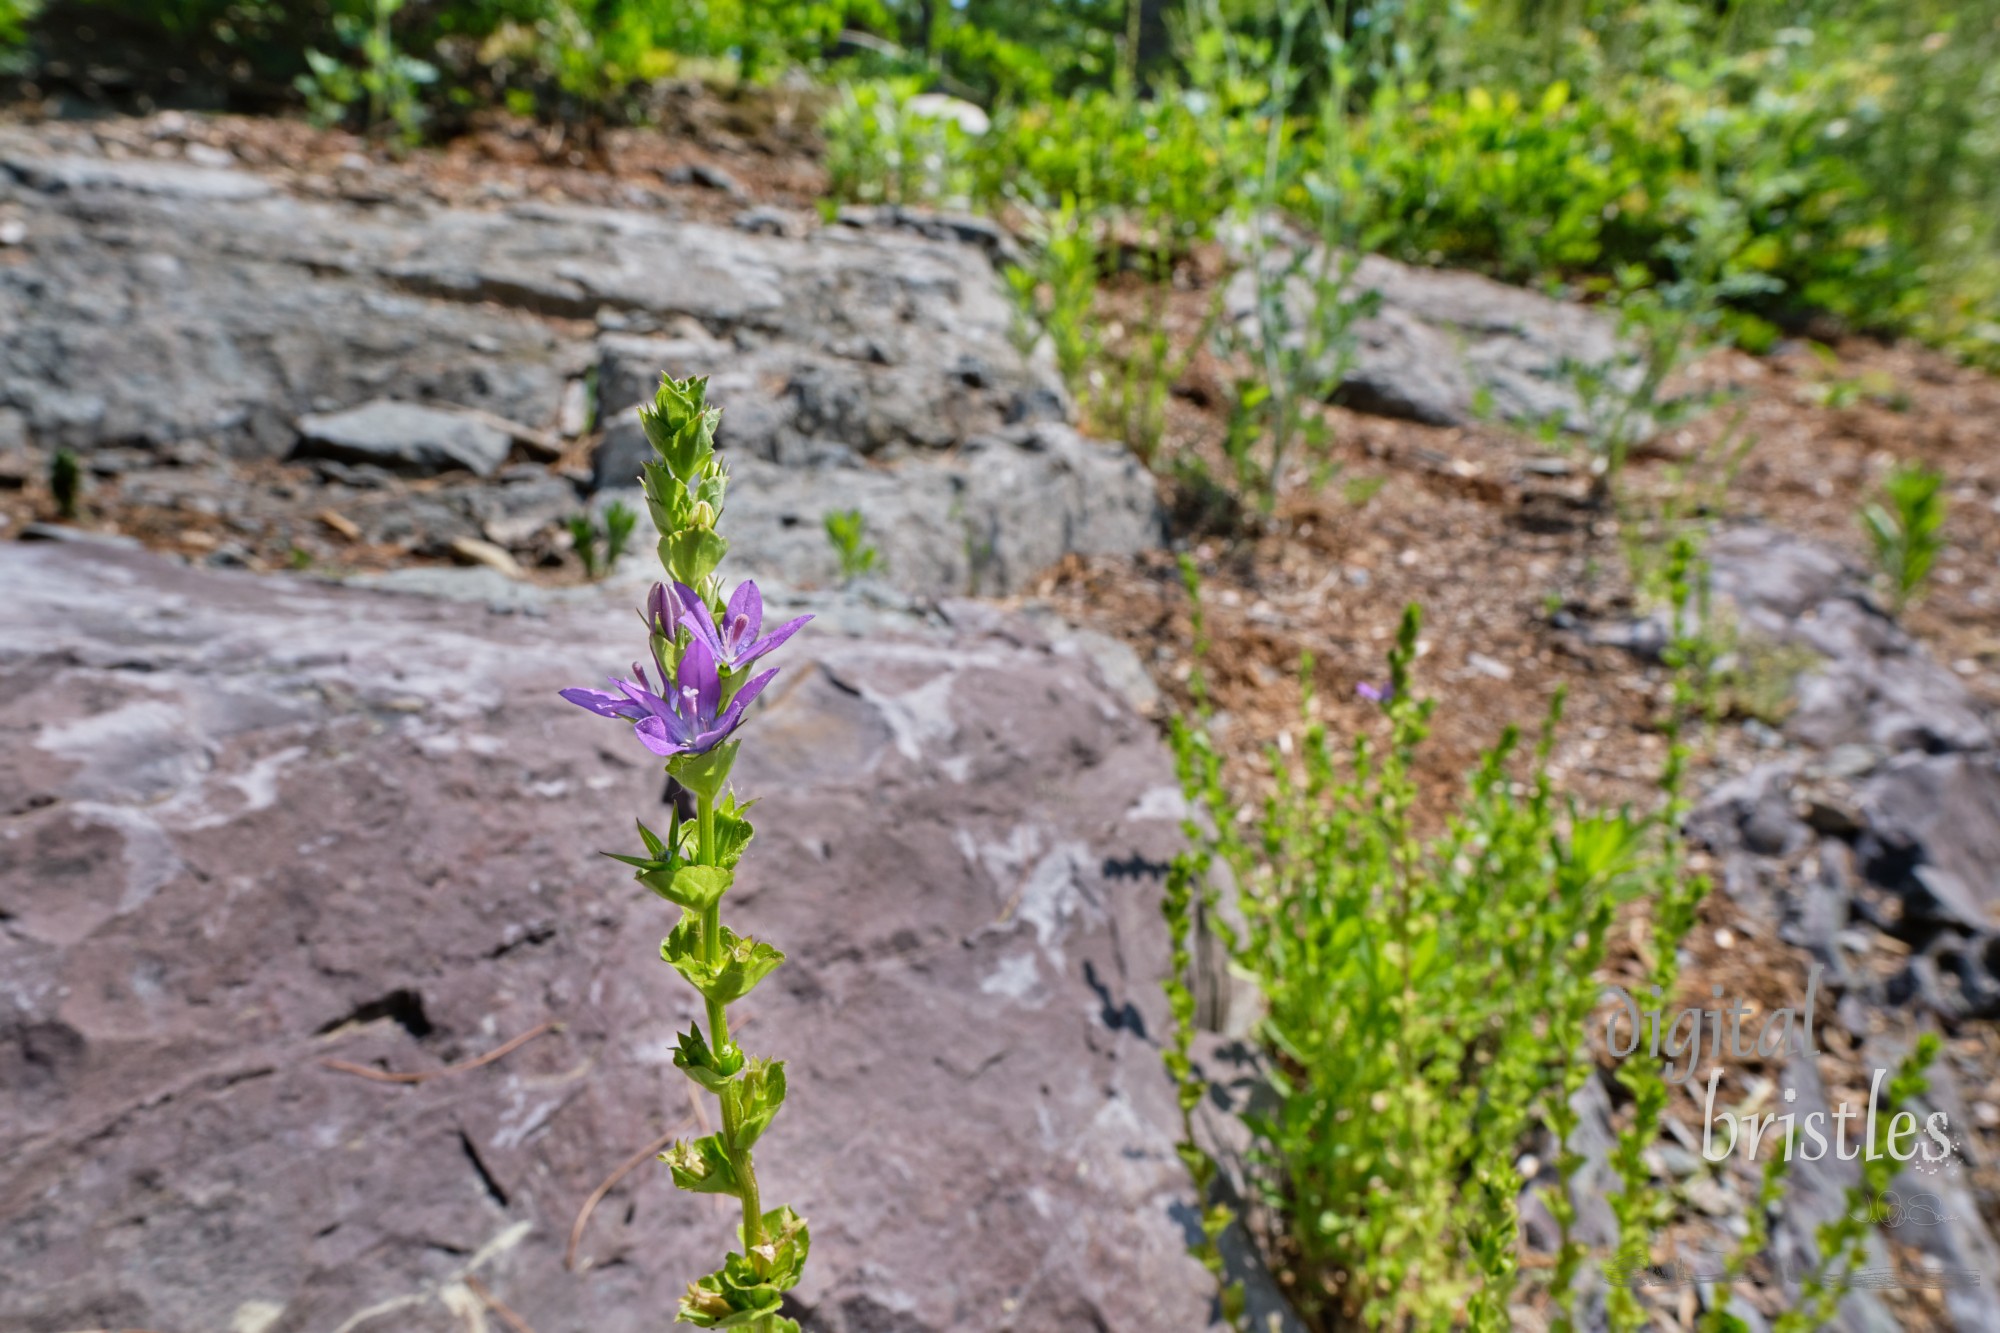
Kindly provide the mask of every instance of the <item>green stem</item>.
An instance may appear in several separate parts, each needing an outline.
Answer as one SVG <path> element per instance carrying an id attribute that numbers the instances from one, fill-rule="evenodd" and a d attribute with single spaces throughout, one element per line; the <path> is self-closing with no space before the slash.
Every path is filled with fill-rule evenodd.
<path id="1" fill-rule="evenodd" d="M 758 1188 L 751 1153 L 746 1149 L 740 1153 L 730 1146 L 731 1161 L 742 1184 L 740 1197 L 743 1210 L 743 1229 L 746 1248 L 762 1244 L 761 1208 Z M 715 865 L 713 797 L 697 793 L 697 862 L 703 865 Z M 704 957 L 711 965 L 719 960 L 721 929 L 717 902 L 704 909 L 702 935 Z M 729 1042 L 726 1008 L 719 1002 L 708 1000 L 707 1011 L 714 1048 L 719 1051 Z M 739 1128 L 728 1099 L 721 1098 L 722 1137 L 725 1146 L 734 1144 Z"/>

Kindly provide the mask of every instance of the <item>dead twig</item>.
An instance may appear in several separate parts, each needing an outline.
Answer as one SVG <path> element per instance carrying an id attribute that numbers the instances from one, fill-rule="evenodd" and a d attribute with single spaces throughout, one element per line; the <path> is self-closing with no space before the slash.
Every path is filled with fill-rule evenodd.
<path id="1" fill-rule="evenodd" d="M 500 1320 L 516 1333 L 535 1333 L 530 1325 L 488 1289 L 482 1281 L 473 1275 L 467 1275 L 464 1280 L 467 1287 L 487 1305 Z"/>
<path id="2" fill-rule="evenodd" d="M 576 1254 L 588 1222 L 595 1208 L 623 1177 L 642 1162 L 664 1150 L 686 1128 L 683 1124 L 623 1161 L 589 1196 L 578 1213 L 570 1231 L 564 1262 L 565 1271 L 575 1271 Z"/>
<path id="3" fill-rule="evenodd" d="M 394 1084 L 416 1084 L 438 1077 L 474 1069 L 499 1060 L 533 1039 L 545 1033 L 561 1030 L 564 1024 L 554 1021 L 547 1021 L 523 1033 L 484 1055 L 433 1070 L 407 1072 L 385 1071 L 339 1059 L 325 1059 L 320 1062 L 325 1068 L 366 1078 L 378 1082 Z"/>

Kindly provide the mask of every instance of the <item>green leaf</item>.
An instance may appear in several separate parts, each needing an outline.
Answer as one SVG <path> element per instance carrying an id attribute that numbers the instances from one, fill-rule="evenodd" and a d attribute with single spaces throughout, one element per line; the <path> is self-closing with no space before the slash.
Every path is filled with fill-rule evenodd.
<path id="1" fill-rule="evenodd" d="M 720 927 L 720 942 L 717 960 L 711 964 L 704 956 L 701 917 L 689 912 L 661 944 L 661 956 L 707 999 L 720 1004 L 731 1003 L 750 993 L 761 980 L 783 962 L 784 954 L 769 944 L 738 936 L 725 926 Z"/>
<path id="2" fill-rule="evenodd" d="M 705 468 L 713 452 L 713 433 L 720 413 L 705 404 L 706 378 L 700 377 L 679 381 L 664 377 L 652 405 L 641 410 L 641 422 L 651 444 L 669 470 L 684 482 L 694 482 Z"/>
<path id="3" fill-rule="evenodd" d="M 675 1065 L 706 1090 L 719 1093 L 743 1067 L 744 1057 L 741 1048 L 728 1042 L 720 1052 L 711 1049 L 699 1025 L 694 1024 L 689 1031 L 678 1035 L 677 1049 L 673 1057 Z"/>
<path id="4" fill-rule="evenodd" d="M 730 1275 L 726 1269 L 691 1282 L 679 1305 L 677 1320 L 705 1328 L 745 1327 L 769 1318 L 780 1306 L 783 1298 L 778 1290 L 767 1285 L 738 1286 L 730 1281 Z"/>
<path id="5" fill-rule="evenodd" d="M 686 485 L 673 475 L 666 465 L 656 460 L 647 460 L 641 464 L 641 483 L 656 530 L 663 534 L 678 532 L 686 527 L 695 502 Z"/>
<path id="6" fill-rule="evenodd" d="M 797 1332 L 797 1325 L 788 1319 L 772 1317 L 782 1302 L 781 1292 L 798 1284 L 809 1250 L 809 1235 L 805 1222 L 788 1206 L 764 1212 L 761 1219 L 762 1242 L 741 1254 L 730 1252 L 721 1269 L 691 1283 L 679 1306 L 679 1319 L 706 1328 L 743 1327 L 771 1319 L 764 1327 Z"/>
<path id="7" fill-rule="evenodd" d="M 809 1251 L 810 1239 L 806 1222 L 790 1206 L 782 1206 L 765 1212 L 762 1216 L 763 1243 L 746 1251 L 745 1263 L 758 1279 L 782 1291 L 794 1287 L 801 1279 Z M 738 1235 L 739 1243 L 743 1238 L 739 1226 Z"/>
<path id="8" fill-rule="evenodd" d="M 748 820 L 740 816 L 750 803 L 739 804 L 727 800 L 715 809 L 713 818 L 714 856 L 717 865 L 732 869 L 740 859 L 754 835 L 754 829 Z"/>
<path id="9" fill-rule="evenodd" d="M 734 1125 L 729 1144 L 737 1153 L 751 1149 L 782 1106 L 786 1093 L 784 1062 L 759 1059 L 751 1062 L 742 1072 L 741 1077 L 727 1083 L 721 1090 L 725 1125 Z"/>
<path id="10" fill-rule="evenodd" d="M 668 763 L 668 772 L 686 788 L 697 795 L 712 801 L 718 796 L 727 780 L 740 744 L 732 740 L 701 755 L 676 755 Z"/>
<path id="11" fill-rule="evenodd" d="M 664 887 L 656 888 L 661 895 L 692 912 L 704 911 L 721 898 L 731 884 L 734 872 L 720 867 L 684 864 L 677 867 Z M 653 881 L 645 874 L 640 879 L 653 887 Z"/>
<path id="12" fill-rule="evenodd" d="M 674 579 L 691 586 L 698 586 L 712 574 L 728 550 L 728 542 L 711 528 L 683 528 L 662 538 L 658 547 L 661 560 Z"/>
<path id="13" fill-rule="evenodd" d="M 689 1142 L 678 1142 L 660 1155 L 660 1160 L 669 1165 L 676 1186 L 689 1192 L 740 1195 L 740 1183 L 734 1164 L 719 1136 L 712 1134 Z"/>

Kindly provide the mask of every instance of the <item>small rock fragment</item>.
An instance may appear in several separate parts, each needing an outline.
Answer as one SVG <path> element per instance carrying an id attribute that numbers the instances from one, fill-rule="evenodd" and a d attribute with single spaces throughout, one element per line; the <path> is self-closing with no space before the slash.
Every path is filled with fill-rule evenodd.
<path id="1" fill-rule="evenodd" d="M 379 399 L 347 411 L 303 416 L 296 422 L 301 437 L 296 450 L 297 456 L 384 466 L 394 470 L 429 475 L 458 468 L 488 477 L 505 462 L 512 440 L 509 433 L 477 415 L 454 410 Z"/>
<path id="2" fill-rule="evenodd" d="M 482 565 L 496 570 L 512 579 L 525 579 L 525 573 L 511 553 L 496 544 L 476 538 L 458 537 L 451 540 L 450 549 L 454 557 L 464 563 Z"/>

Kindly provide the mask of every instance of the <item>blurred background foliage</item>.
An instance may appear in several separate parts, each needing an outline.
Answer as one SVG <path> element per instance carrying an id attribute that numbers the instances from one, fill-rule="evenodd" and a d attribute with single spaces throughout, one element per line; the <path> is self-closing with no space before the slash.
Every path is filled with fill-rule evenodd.
<path id="1" fill-rule="evenodd" d="M 1350 242 L 1417 262 L 1470 266 L 1516 281 L 1608 293 L 1674 277 L 1702 226 L 1728 221 L 1731 333 L 1754 349 L 1782 330 L 1908 332 L 1990 363 L 2000 355 L 2000 0 L 1186 0 L 306 0 L 0 0 L 0 66 L 44 91 L 66 87 L 143 104 L 265 111 L 306 100 L 323 119 L 389 120 L 399 134 L 449 134 L 481 107 L 598 125 L 644 120 L 648 84 L 675 76 L 754 84 L 807 74 L 840 90 L 826 129 L 836 198 L 1050 211 L 1067 199 L 1097 223 L 1122 215 L 1199 240 L 1250 196 L 1324 215 L 1329 191 Z M 938 93 L 978 104 L 986 116 L 937 115 Z"/>

